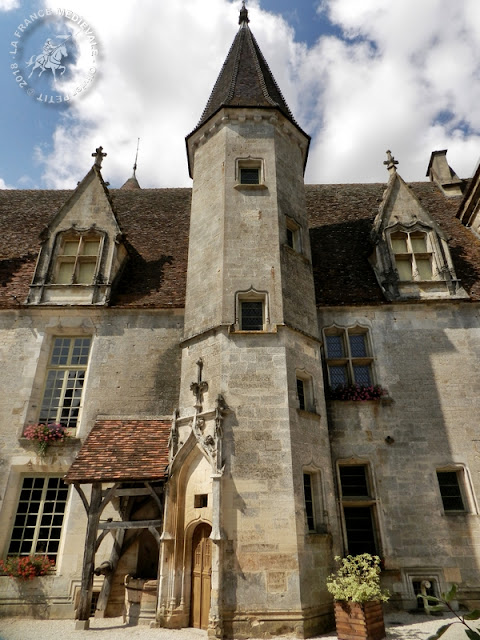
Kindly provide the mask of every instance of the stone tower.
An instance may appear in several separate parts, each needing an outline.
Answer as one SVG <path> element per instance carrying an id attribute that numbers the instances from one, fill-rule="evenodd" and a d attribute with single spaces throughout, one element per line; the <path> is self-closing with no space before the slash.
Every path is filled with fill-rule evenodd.
<path id="1" fill-rule="evenodd" d="M 336 520 L 325 515 L 335 513 L 316 309 L 303 181 L 309 138 L 296 123 L 250 29 L 246 7 L 240 11 L 240 27 L 197 127 L 187 138 L 188 159 L 193 185 L 180 399 L 170 442 L 170 466 L 160 573 L 159 614 L 162 625 L 208 627 L 211 637 L 254 636 L 294 631 L 303 638 L 323 628 L 328 619 L 329 601 L 324 587 L 332 556 L 331 539 Z"/>

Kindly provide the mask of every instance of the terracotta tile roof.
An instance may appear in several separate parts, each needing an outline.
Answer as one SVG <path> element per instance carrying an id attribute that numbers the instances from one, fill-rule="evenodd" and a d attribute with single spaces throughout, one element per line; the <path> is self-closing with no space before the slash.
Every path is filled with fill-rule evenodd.
<path id="1" fill-rule="evenodd" d="M 139 190 L 110 190 L 120 227 L 126 236 L 130 257 L 109 304 L 118 307 L 159 308 L 184 308 L 185 298 L 191 189 L 143 189 Z M 306 185 L 306 202 L 309 216 L 317 305 L 386 304 L 368 261 L 372 249 L 370 231 L 385 189 L 386 184 Z M 0 190 L 0 308 L 17 308 L 25 302 L 40 247 L 39 233 L 73 192 L 67 191 Z M 480 240 L 455 217 L 462 198 L 446 198 L 432 182 L 422 182 L 409 185 L 426 209 L 447 235 L 457 275 L 473 300 L 480 300 Z"/>
<path id="2" fill-rule="evenodd" d="M 90 483 L 94 481 L 116 481 L 159 480 L 165 478 L 165 469 L 168 464 L 168 441 L 171 424 L 171 420 L 98 420 L 90 432 L 65 477 L 66 483 Z"/>
<path id="3" fill-rule="evenodd" d="M 195 130 L 204 124 L 209 118 L 223 107 L 264 107 L 269 108 L 276 107 L 292 122 L 298 127 L 288 106 L 259 47 L 257 42 L 247 24 L 243 23 L 238 31 L 212 91 L 206 107 Z"/>

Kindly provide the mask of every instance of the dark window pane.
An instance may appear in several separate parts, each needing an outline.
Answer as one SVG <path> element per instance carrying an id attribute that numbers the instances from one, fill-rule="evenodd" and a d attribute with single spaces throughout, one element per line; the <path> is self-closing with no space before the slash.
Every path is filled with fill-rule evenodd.
<path id="1" fill-rule="evenodd" d="M 240 182 L 243 184 L 259 184 L 259 168 L 240 168 Z"/>
<path id="2" fill-rule="evenodd" d="M 299 404 L 299 408 L 304 411 L 306 407 L 305 402 L 305 392 L 304 381 L 300 379 L 297 378 L 297 393 Z"/>
<path id="3" fill-rule="evenodd" d="M 340 474 L 342 493 L 344 497 L 368 497 L 369 495 L 366 472 L 365 466 L 354 466 L 349 465 L 340 467 Z"/>
<path id="4" fill-rule="evenodd" d="M 367 355 L 366 342 L 365 335 L 361 334 L 354 334 L 349 336 L 350 348 L 352 357 L 366 357 Z"/>
<path id="5" fill-rule="evenodd" d="M 459 483 L 458 474 L 455 470 L 451 472 L 437 472 L 437 476 L 440 488 L 443 505 L 445 511 L 465 511 L 465 509 Z"/>
<path id="6" fill-rule="evenodd" d="M 314 510 L 313 500 L 312 483 L 312 479 L 310 474 L 303 474 L 304 486 L 305 508 L 306 511 L 307 525 L 309 531 L 315 531 Z"/>
<path id="7" fill-rule="evenodd" d="M 348 554 L 355 555 L 365 553 L 376 555 L 377 551 L 375 541 L 371 507 L 344 507 L 345 523 L 347 535 Z"/>
<path id="8" fill-rule="evenodd" d="M 372 383 L 370 371 L 370 365 L 354 365 L 353 367 L 355 383 L 361 386 L 371 386 Z"/>
<path id="9" fill-rule="evenodd" d="M 335 388 L 340 385 L 345 385 L 348 383 L 347 370 L 346 366 L 335 366 L 329 365 L 330 380 L 331 388 Z"/>
<path id="10" fill-rule="evenodd" d="M 294 233 L 291 229 L 287 228 L 286 231 L 287 241 L 287 245 L 292 248 L 294 248 Z"/>
<path id="11" fill-rule="evenodd" d="M 343 340 L 342 336 L 336 335 L 327 335 L 326 338 L 327 353 L 327 357 L 331 359 L 334 358 L 343 358 L 345 355 Z"/>
<path id="12" fill-rule="evenodd" d="M 242 330 L 258 331 L 263 330 L 263 302 L 259 301 L 243 301 L 241 304 L 241 326 Z"/>

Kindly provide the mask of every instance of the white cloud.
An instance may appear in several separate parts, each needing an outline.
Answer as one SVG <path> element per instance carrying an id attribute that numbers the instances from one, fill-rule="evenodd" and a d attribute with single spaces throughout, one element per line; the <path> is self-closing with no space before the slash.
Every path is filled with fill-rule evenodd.
<path id="1" fill-rule="evenodd" d="M 3 180 L 5 179 L 0 178 L 0 189 L 11 189 L 12 187 L 7 185 L 7 183 Z"/>
<path id="2" fill-rule="evenodd" d="M 408 180 L 423 180 L 430 154 L 433 149 L 449 148 L 448 160 L 460 176 L 470 175 L 480 153 L 480 82 L 480 26 L 478 0 L 464 0 L 459 4 L 444 0 L 404 0 L 395 4 L 379 0 L 323 0 L 321 7 L 345 33 L 344 39 L 324 35 L 311 49 L 294 41 L 294 31 L 281 17 L 261 10 L 258 1 L 249 1 L 250 26 L 299 124 L 313 136 L 306 178 L 310 182 L 387 181 L 383 160 L 388 147 L 400 161 L 399 172 Z M 47 155 L 37 148 L 37 158 L 45 165 L 44 180 L 47 187 L 73 187 L 91 165 L 91 154 L 100 143 L 105 148 L 104 177 L 118 187 L 129 177 L 134 160 L 137 138 L 141 137 L 137 176 L 141 186 L 189 186 L 184 137 L 195 127 L 236 32 L 239 2 L 224 0 L 184 0 L 180 3 L 145 0 L 140 4 L 126 0 L 119 9 L 114 0 L 69 0 L 68 6 L 91 23 L 101 47 L 98 77 L 88 92 L 73 101 L 70 115 L 59 122 L 53 141 L 53 151 Z"/>
<path id="3" fill-rule="evenodd" d="M 9 11 L 20 7 L 20 0 L 0 0 L 0 11 Z"/>

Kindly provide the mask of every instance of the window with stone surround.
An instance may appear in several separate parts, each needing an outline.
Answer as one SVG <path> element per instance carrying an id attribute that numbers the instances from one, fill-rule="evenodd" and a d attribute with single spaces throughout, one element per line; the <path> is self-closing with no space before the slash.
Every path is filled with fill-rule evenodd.
<path id="1" fill-rule="evenodd" d="M 265 178 L 264 163 L 263 159 L 250 157 L 246 158 L 237 158 L 236 162 L 235 189 L 261 189 L 265 188 Z"/>
<path id="2" fill-rule="evenodd" d="M 347 553 L 353 555 L 368 553 L 375 555 L 379 554 L 377 526 L 376 502 L 369 467 L 365 464 L 340 464 L 339 469 L 339 482 L 343 515 L 343 522 L 346 541 Z"/>
<path id="3" fill-rule="evenodd" d="M 303 488 L 304 494 L 305 516 L 306 529 L 308 533 L 314 533 L 325 532 L 325 528 L 323 520 L 323 503 L 321 481 L 321 476 L 319 470 L 308 469 L 304 469 L 303 474 Z"/>
<path id="4" fill-rule="evenodd" d="M 299 225 L 290 217 L 286 217 L 286 244 L 292 249 L 298 253 L 301 253 L 302 249 L 301 236 L 301 229 Z"/>
<path id="5" fill-rule="evenodd" d="M 313 391 L 313 383 L 312 376 L 308 374 L 303 370 L 296 370 L 296 385 L 298 408 L 303 411 L 315 412 L 315 403 Z"/>
<path id="6" fill-rule="evenodd" d="M 66 427 L 76 428 L 82 404 L 84 382 L 88 363 L 91 344 L 91 337 L 60 337 L 54 337 L 47 370 L 43 395 L 38 421 L 44 423 L 59 423 Z"/>
<path id="7" fill-rule="evenodd" d="M 268 308 L 268 297 L 266 292 L 261 292 L 251 288 L 249 291 L 241 292 L 237 292 L 236 297 L 236 307 L 235 330 L 253 332 L 266 331 L 269 325 Z"/>
<path id="8" fill-rule="evenodd" d="M 61 477 L 54 477 L 30 476 L 23 479 L 12 531 L 10 537 L 7 555 L 13 556 L 44 555 L 55 561 L 58 554 L 68 494 L 68 488 Z"/>
<path id="9" fill-rule="evenodd" d="M 335 327 L 324 330 L 325 346 L 325 354 L 329 384 L 332 389 L 353 384 L 368 387 L 374 384 L 373 360 L 368 329 L 357 326 L 352 328 L 343 328 Z"/>
<path id="10" fill-rule="evenodd" d="M 52 284 L 71 284 L 90 285 L 94 283 L 101 246 L 101 238 L 97 235 L 89 233 L 78 235 L 63 235 L 60 244 L 56 259 L 55 266 L 52 273 Z"/>
<path id="11" fill-rule="evenodd" d="M 454 468 L 450 467 L 446 469 L 437 469 L 436 474 L 443 506 L 445 513 L 464 513 L 468 511 L 468 503 L 466 489 L 465 476 L 463 468 Z"/>

